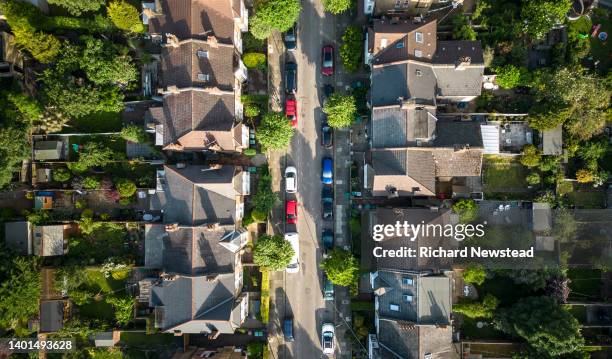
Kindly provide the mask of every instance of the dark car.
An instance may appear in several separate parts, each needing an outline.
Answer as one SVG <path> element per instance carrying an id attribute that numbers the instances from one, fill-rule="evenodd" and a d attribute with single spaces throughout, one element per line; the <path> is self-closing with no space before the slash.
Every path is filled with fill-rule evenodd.
<path id="1" fill-rule="evenodd" d="M 326 76 L 330 76 L 333 74 L 334 70 L 334 50 L 332 46 L 331 45 L 327 45 L 322 48 L 322 74 Z"/>
<path id="2" fill-rule="evenodd" d="M 324 300 L 326 301 L 330 301 L 334 300 L 334 288 L 333 283 L 326 277 L 328 276 L 324 276 L 323 281 L 323 290 Z"/>
<path id="3" fill-rule="evenodd" d="M 284 42 L 286 49 L 290 50 L 291 51 L 296 49 L 297 43 L 297 24 L 294 24 L 290 29 L 285 32 L 284 37 Z"/>
<path id="4" fill-rule="evenodd" d="M 330 84 L 325 84 L 322 89 L 321 94 L 321 102 L 324 103 L 335 91 L 334 87 Z"/>
<path id="5" fill-rule="evenodd" d="M 333 132 L 332 128 L 328 125 L 327 120 L 325 114 L 321 122 L 321 145 L 325 148 L 331 148 L 333 145 Z"/>
<path id="6" fill-rule="evenodd" d="M 334 243 L 334 237 L 333 230 L 331 229 L 324 229 L 322 233 L 322 239 L 323 245 L 326 250 L 330 250 L 333 249 Z"/>
<path id="7" fill-rule="evenodd" d="M 297 64 L 293 62 L 289 62 L 285 64 L 285 86 L 286 92 L 291 94 L 295 94 L 297 90 Z"/>
<path id="8" fill-rule="evenodd" d="M 293 318 L 286 318 L 283 323 L 283 332 L 285 341 L 290 342 L 294 341 L 293 330 Z"/>
<path id="9" fill-rule="evenodd" d="M 325 219 L 332 219 L 333 217 L 333 191 L 332 187 L 327 186 L 323 188 L 322 193 L 322 218 Z"/>

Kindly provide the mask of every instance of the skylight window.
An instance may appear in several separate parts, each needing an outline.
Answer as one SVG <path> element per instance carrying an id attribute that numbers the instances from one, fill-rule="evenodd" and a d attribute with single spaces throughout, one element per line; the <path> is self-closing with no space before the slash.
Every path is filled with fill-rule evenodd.
<path id="1" fill-rule="evenodd" d="M 402 284 L 407 285 L 411 285 L 412 287 L 413 283 L 413 279 L 412 278 L 404 277 L 402 280 Z"/>
<path id="2" fill-rule="evenodd" d="M 415 32 L 415 41 L 418 43 L 422 43 L 424 42 L 423 33 L 421 32 Z"/>
<path id="3" fill-rule="evenodd" d="M 209 74 L 205 74 L 199 73 L 198 76 L 198 80 L 203 81 L 209 82 L 208 81 L 210 80 L 210 76 Z"/>
<path id="4" fill-rule="evenodd" d="M 209 55 L 208 51 L 200 50 L 198 50 L 197 53 L 198 58 L 208 58 L 209 56 Z"/>
<path id="5" fill-rule="evenodd" d="M 413 296 L 408 294 L 404 294 L 402 297 L 404 301 L 404 302 L 409 303 L 411 303 L 413 300 Z"/>
<path id="6" fill-rule="evenodd" d="M 395 311 L 399 312 L 400 310 L 399 305 L 394 304 L 390 304 L 390 309 L 391 311 Z"/>

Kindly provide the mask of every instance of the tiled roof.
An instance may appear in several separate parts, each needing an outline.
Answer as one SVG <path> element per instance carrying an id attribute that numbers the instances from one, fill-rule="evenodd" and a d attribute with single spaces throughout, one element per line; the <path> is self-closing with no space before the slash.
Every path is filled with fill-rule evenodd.
<path id="1" fill-rule="evenodd" d="M 232 43 L 234 28 L 233 2 L 230 0 L 160 0 L 161 7 L 160 14 L 149 19 L 149 32 L 153 34 L 172 34 L 176 36 L 181 40 L 192 38 L 206 39 L 206 37 L 214 35 L 218 40 L 227 43 Z"/>
<path id="2" fill-rule="evenodd" d="M 372 151 L 372 164 L 375 174 L 373 188 L 375 195 L 384 195 L 391 188 L 395 189 L 400 195 L 412 194 L 423 195 L 435 195 L 435 172 L 433 158 L 430 152 L 426 150 L 420 151 L 411 151 L 401 149 L 393 149 Z"/>
<path id="3" fill-rule="evenodd" d="M 450 325 L 444 326 L 426 325 L 422 326 L 416 326 L 410 323 L 400 321 L 381 319 L 379 326 L 379 340 L 381 357 L 385 359 L 390 358 L 394 359 L 398 357 L 410 359 L 416 359 L 425 358 L 425 354 L 431 354 L 428 358 L 435 359 L 447 359 L 456 358 L 457 354 L 452 346 L 452 328 Z"/>
<path id="4" fill-rule="evenodd" d="M 465 149 L 457 150 L 441 148 L 431 148 L 435 164 L 436 177 L 461 177 L 480 176 L 481 173 L 483 149 Z"/>
<path id="5" fill-rule="evenodd" d="M 235 52 L 234 47 L 230 45 L 218 44 L 211 46 L 207 41 L 197 40 L 186 40 L 179 43 L 177 47 L 170 45 L 166 45 L 162 47 L 161 59 L 163 83 L 165 87 L 172 86 L 176 86 L 179 88 L 192 87 L 215 87 L 225 90 L 233 90 L 234 80 L 234 56 Z M 208 76 L 207 80 L 202 79 Z"/>
<path id="6" fill-rule="evenodd" d="M 387 20 L 374 20 L 372 38 L 369 42 L 369 46 L 374 56 L 373 64 L 381 64 L 412 59 L 417 59 L 421 61 L 431 61 L 436 51 L 436 31 L 437 21 L 434 19 L 430 19 L 424 22 L 415 22 L 415 20 L 401 20 L 397 21 Z M 421 57 L 415 57 L 415 50 L 420 51 Z M 419 34 L 419 43 L 417 41 L 417 31 Z"/>
<path id="7" fill-rule="evenodd" d="M 417 139 L 426 141 L 432 137 L 436 128 L 435 109 L 426 109 L 422 107 L 405 109 L 398 105 L 374 108 L 372 112 L 371 132 L 373 148 L 383 148 L 404 147 L 410 145 L 415 145 Z"/>

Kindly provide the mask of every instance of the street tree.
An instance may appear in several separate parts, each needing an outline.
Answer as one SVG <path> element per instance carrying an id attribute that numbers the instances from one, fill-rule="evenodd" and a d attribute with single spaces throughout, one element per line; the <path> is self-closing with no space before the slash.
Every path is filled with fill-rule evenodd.
<path id="1" fill-rule="evenodd" d="M 344 286 L 351 286 L 355 284 L 358 279 L 359 268 L 359 264 L 356 258 L 352 254 L 351 252 L 338 248 L 334 248 L 322 262 L 321 267 L 325 272 L 330 281 L 335 285 Z"/>
<path id="2" fill-rule="evenodd" d="M 281 32 L 287 31 L 297 21 L 301 7 L 299 0 L 263 0 L 256 3 L 255 10 L 255 15 L 249 19 L 250 27 L 250 31 L 255 38 L 263 40 L 269 37 L 275 29 Z"/>
<path id="3" fill-rule="evenodd" d="M 349 72 L 354 72 L 358 70 L 361 64 L 361 60 L 363 41 L 363 35 L 361 29 L 355 26 L 348 26 L 342 37 L 342 43 L 339 52 L 345 70 Z"/>
<path id="4" fill-rule="evenodd" d="M 351 8 L 352 2 L 351 0 L 324 0 L 324 3 L 323 1 L 325 11 L 326 11 L 335 15 L 342 13 Z"/>
<path id="5" fill-rule="evenodd" d="M 294 133 L 294 129 L 291 125 L 287 117 L 281 113 L 277 112 L 268 112 L 263 116 L 260 124 L 256 132 L 256 138 L 262 147 L 264 151 L 271 150 L 281 150 L 286 149 L 289 145 L 292 137 Z"/>
<path id="6" fill-rule="evenodd" d="M 354 97 L 351 95 L 345 95 L 335 92 L 328 98 L 323 107 L 323 112 L 328 115 L 328 123 L 331 128 L 343 128 L 350 127 L 355 119 L 357 112 L 356 103 Z"/>
<path id="7" fill-rule="evenodd" d="M 79 16 L 83 13 L 88 12 L 94 12 L 98 10 L 105 2 L 104 0 L 48 0 L 48 3 L 62 7 L 66 9 L 71 15 L 75 16 Z"/>
<path id="8" fill-rule="evenodd" d="M 572 4 L 571 0 L 526 0 L 522 2 L 521 13 L 521 18 L 523 19 L 525 32 L 534 39 L 542 39 L 555 26 L 564 23 L 567 14 Z"/>
<path id="9" fill-rule="evenodd" d="M 584 339 L 581 335 L 579 322 L 566 310 L 561 307 L 554 299 L 545 296 L 520 298 L 518 302 L 511 307 L 501 309 L 495 319 L 495 327 L 503 332 L 523 338 L 537 352 L 544 358 L 557 357 L 572 353 L 581 351 L 584 345 Z"/>
<path id="10" fill-rule="evenodd" d="M 257 240 L 254 248 L 253 257 L 254 263 L 268 270 L 276 271 L 285 269 L 290 262 L 295 253 L 290 243 L 283 238 L 282 236 L 278 235 L 271 236 L 267 235 L 262 235 Z"/>

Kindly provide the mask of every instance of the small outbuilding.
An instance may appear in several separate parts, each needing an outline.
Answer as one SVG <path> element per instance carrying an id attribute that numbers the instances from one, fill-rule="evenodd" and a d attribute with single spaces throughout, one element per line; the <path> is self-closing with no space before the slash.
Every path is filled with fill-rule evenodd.
<path id="1" fill-rule="evenodd" d="M 34 159 L 40 161 L 59 160 L 63 158 L 63 141 L 37 141 L 34 146 Z"/>

